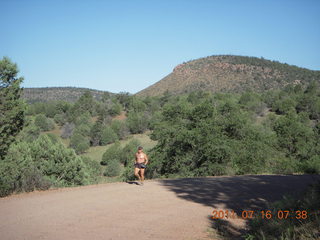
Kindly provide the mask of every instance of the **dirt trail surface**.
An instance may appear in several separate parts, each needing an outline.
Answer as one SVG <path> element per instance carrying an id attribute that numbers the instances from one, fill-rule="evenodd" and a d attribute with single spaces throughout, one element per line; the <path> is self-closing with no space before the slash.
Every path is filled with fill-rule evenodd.
<path id="1" fill-rule="evenodd" d="M 215 226 L 216 222 L 210 218 L 214 209 L 231 209 L 236 211 L 255 210 L 268 207 L 268 203 L 282 198 L 283 195 L 288 193 L 296 195 L 305 190 L 307 185 L 320 180 L 319 175 L 315 176 L 304 175 L 300 176 L 266 176 L 251 176 L 217 177 L 186 179 L 146 181 L 144 186 L 137 185 L 133 182 L 129 183 L 116 183 L 50 190 L 41 192 L 34 192 L 15 195 L 0 199 L 0 240 L 36 240 L 41 239 L 56 240 L 137 239 L 141 240 L 150 239 L 154 240 L 175 239 L 208 239 L 208 230 Z M 245 220 L 225 220 L 219 222 L 237 234 L 238 230 L 245 227 Z"/>

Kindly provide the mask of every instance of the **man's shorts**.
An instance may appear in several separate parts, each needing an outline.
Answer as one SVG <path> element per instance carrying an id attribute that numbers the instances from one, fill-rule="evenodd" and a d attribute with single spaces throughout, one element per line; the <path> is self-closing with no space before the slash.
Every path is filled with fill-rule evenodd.
<path id="1" fill-rule="evenodd" d="M 142 163 L 136 163 L 134 164 L 135 168 L 144 169 L 146 168 L 146 165 Z"/>

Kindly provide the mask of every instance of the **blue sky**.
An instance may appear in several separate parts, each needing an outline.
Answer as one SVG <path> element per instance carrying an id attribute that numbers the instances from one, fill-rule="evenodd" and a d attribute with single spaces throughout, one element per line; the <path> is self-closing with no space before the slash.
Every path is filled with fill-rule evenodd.
<path id="1" fill-rule="evenodd" d="M 320 71 L 320 1 L 302 0 L 240 0 L 211 1 L 199 0 L 151 0 L 147 1 L 137 0 L 104 1 L 100 0 L 69 0 L 65 1 L 55 0 L 0 0 L 0 20 L 1 24 L 0 43 L 0 57 L 7 56 L 19 65 L 20 75 L 25 77 L 23 87 L 71 86 L 90 88 L 115 92 L 125 91 L 134 93 L 158 81 L 171 72 L 176 65 L 189 60 L 219 54 L 230 54 L 261 57 Z"/>

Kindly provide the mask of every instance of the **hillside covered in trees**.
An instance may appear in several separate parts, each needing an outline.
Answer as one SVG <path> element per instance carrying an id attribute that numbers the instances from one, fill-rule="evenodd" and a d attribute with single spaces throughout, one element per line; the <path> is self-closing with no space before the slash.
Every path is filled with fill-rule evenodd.
<path id="1" fill-rule="evenodd" d="M 42 102 L 62 100 L 63 101 L 74 102 L 79 99 L 81 95 L 83 95 L 86 91 L 90 92 L 95 99 L 100 99 L 105 95 L 113 95 L 110 92 L 91 89 L 86 88 L 68 87 L 46 87 L 44 88 L 24 88 L 23 91 L 23 97 L 28 103 L 37 102 Z"/>
<path id="2" fill-rule="evenodd" d="M 158 82 L 137 93 L 140 96 L 154 96 L 161 95 L 167 91 L 174 94 L 188 93 L 193 91 L 206 90 L 213 92 L 241 92 L 249 90 L 260 92 L 275 89 L 281 89 L 290 84 L 300 84 L 304 85 L 314 80 L 320 81 L 320 71 L 314 71 L 299 67 L 261 58 L 229 55 L 216 55 L 185 62 L 175 67 L 174 71 Z"/>

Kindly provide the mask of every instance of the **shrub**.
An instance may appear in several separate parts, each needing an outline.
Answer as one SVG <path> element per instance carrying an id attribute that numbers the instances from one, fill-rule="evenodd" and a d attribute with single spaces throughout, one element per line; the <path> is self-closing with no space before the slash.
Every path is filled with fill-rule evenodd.
<path id="1" fill-rule="evenodd" d="M 114 132 L 112 128 L 108 126 L 109 127 L 105 127 L 102 133 L 101 140 L 101 145 L 104 145 L 109 144 L 115 142 L 115 141 L 119 139 L 118 138 L 117 134 Z"/>
<path id="2" fill-rule="evenodd" d="M 101 144 L 102 133 L 103 129 L 103 124 L 99 121 L 97 121 L 92 127 L 90 131 L 90 141 L 92 146 L 96 146 Z"/>
<path id="3" fill-rule="evenodd" d="M 67 123 L 69 122 L 65 123 L 61 129 L 61 138 L 66 139 L 66 138 L 70 138 L 72 136 L 73 132 L 73 131 L 75 127 L 74 123 Z"/>
<path id="4" fill-rule="evenodd" d="M 93 160 L 90 158 L 86 156 L 81 156 L 81 159 L 84 165 L 85 165 L 84 172 L 86 179 L 85 184 L 96 183 L 98 183 L 100 179 L 102 173 L 101 171 L 102 169 L 100 165 L 97 161 Z"/>
<path id="5" fill-rule="evenodd" d="M 90 146 L 90 142 L 88 138 L 87 137 L 82 135 L 78 133 L 75 133 L 71 136 L 70 141 L 70 147 L 74 149 L 75 150 L 77 154 L 82 153 L 83 153 L 87 150 L 88 150 Z"/>
<path id="6" fill-rule="evenodd" d="M 20 137 L 23 141 L 30 142 L 34 141 L 35 140 L 39 137 L 40 133 L 40 128 L 36 126 L 32 123 L 31 123 L 24 127 L 20 133 Z"/>
<path id="7" fill-rule="evenodd" d="M 122 148 L 121 150 L 120 144 L 121 143 L 117 142 L 116 143 L 109 147 L 105 152 L 102 157 L 101 165 L 108 165 L 108 162 L 114 160 L 112 159 L 116 159 L 119 163 L 120 162 L 121 154 Z"/>
<path id="8" fill-rule="evenodd" d="M 119 176 L 120 174 L 121 166 L 120 168 L 120 163 L 117 158 L 114 158 L 110 159 L 107 163 L 106 168 L 104 174 L 105 176 L 112 177 Z"/>
<path id="9" fill-rule="evenodd" d="M 130 112 L 126 121 L 127 125 L 129 129 L 132 134 L 141 133 L 142 133 L 147 129 L 148 125 L 148 118 L 146 114 L 141 112 L 137 113 L 138 112 Z"/>
<path id="10" fill-rule="evenodd" d="M 310 159 L 303 163 L 302 167 L 301 167 L 304 171 L 305 173 L 314 174 L 320 174 L 320 155 L 315 155 Z"/>
<path id="11" fill-rule="evenodd" d="M 0 162 L 0 196 L 2 197 L 10 194 L 15 191 L 32 191 L 35 189 L 46 189 L 50 187 L 51 183 L 45 179 L 43 174 L 40 168 L 38 168 L 33 158 L 32 157 L 32 153 L 30 148 L 30 144 L 25 142 L 18 142 L 10 147 L 9 151 L 5 159 Z"/>
<path id="12" fill-rule="evenodd" d="M 54 120 L 59 126 L 63 126 L 66 122 L 67 120 L 65 114 L 59 113 L 54 116 Z"/>
<path id="13" fill-rule="evenodd" d="M 54 127 L 54 123 L 52 119 L 48 119 L 44 114 L 38 114 L 35 119 L 35 125 L 38 127 L 43 131 L 48 131 L 53 129 Z"/>
<path id="14" fill-rule="evenodd" d="M 127 164 L 132 162 L 129 160 L 133 160 L 135 158 L 135 154 L 137 150 L 138 146 L 142 145 L 141 144 L 139 140 L 133 139 L 125 145 L 122 149 L 121 153 L 120 162 L 125 166 L 129 165 Z"/>
<path id="15" fill-rule="evenodd" d="M 114 120 L 113 122 L 112 120 L 111 127 L 116 134 L 117 134 L 119 139 L 121 140 L 125 138 L 125 137 L 129 135 L 129 131 L 126 125 L 123 121 L 118 120 Z"/>

